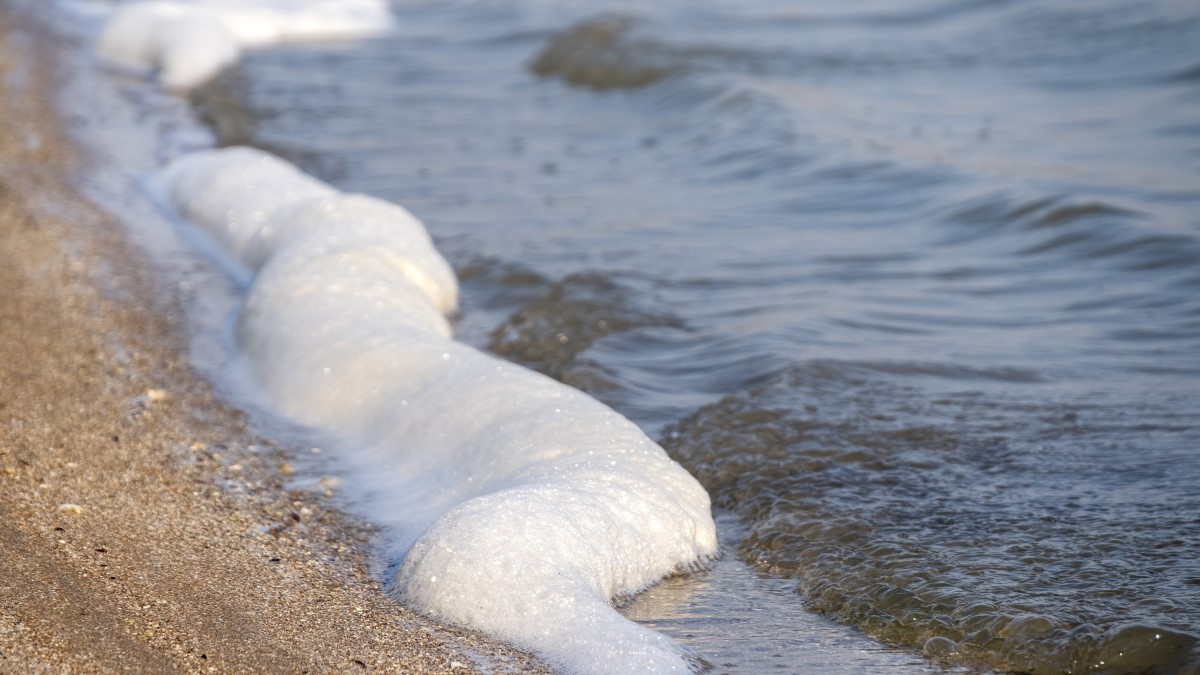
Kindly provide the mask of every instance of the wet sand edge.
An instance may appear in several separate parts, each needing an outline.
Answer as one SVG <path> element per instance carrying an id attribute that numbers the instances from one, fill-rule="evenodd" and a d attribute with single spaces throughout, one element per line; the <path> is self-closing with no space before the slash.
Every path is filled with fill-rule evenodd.
<path id="1" fill-rule="evenodd" d="M 388 598 L 369 571 L 371 528 L 338 511 L 320 493 L 287 489 L 289 449 L 252 435 L 241 413 L 222 404 L 187 362 L 181 307 L 125 237 L 121 224 L 82 197 L 71 181 L 88 167 L 55 112 L 55 35 L 36 18 L 0 4 L 0 544 L 0 672 L 469 672 L 479 670 L 545 672 L 537 659 L 468 631 L 443 627 L 406 611 Z"/>

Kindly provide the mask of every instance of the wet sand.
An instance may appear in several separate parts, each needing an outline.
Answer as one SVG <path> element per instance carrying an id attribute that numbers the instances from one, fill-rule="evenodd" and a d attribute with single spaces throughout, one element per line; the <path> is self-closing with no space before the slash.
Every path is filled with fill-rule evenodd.
<path id="1" fill-rule="evenodd" d="M 70 143 L 54 108 L 54 36 L 35 20 L 0 4 L 0 586 L 0 672 L 398 672 L 545 671 L 534 658 L 466 631 L 443 627 L 416 616 L 389 600 L 368 570 L 372 529 L 339 512 L 318 492 L 287 489 L 290 449 L 252 435 L 241 412 L 225 407 L 187 363 L 181 307 L 123 236 L 122 225 L 82 198 L 71 181 L 88 170 L 87 157 Z"/>

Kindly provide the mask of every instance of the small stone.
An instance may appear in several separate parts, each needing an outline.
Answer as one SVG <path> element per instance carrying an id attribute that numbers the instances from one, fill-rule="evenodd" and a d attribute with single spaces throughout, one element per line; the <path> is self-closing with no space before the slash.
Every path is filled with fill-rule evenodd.
<path id="1" fill-rule="evenodd" d="M 61 512 L 66 512 L 74 514 L 81 514 L 84 508 L 76 504 L 70 503 L 63 503 L 58 506 L 57 510 Z"/>
<path id="2" fill-rule="evenodd" d="M 166 400 L 169 398 L 169 394 L 166 390 L 157 388 L 151 388 L 146 391 L 145 395 L 148 400 L 152 402 L 158 402 Z"/>
<path id="3" fill-rule="evenodd" d="M 294 467 L 289 463 L 284 462 L 279 467 L 279 473 L 285 476 L 292 475 L 294 472 Z"/>

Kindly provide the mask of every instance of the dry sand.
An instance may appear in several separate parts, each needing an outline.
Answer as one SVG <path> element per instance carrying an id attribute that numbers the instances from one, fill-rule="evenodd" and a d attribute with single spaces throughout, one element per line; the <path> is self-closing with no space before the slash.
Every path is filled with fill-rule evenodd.
<path id="1" fill-rule="evenodd" d="M 36 20 L 0 3 L 0 672 L 471 672 L 478 668 L 544 672 L 534 658 L 466 631 L 446 628 L 413 615 L 387 598 L 368 570 L 370 528 L 336 511 L 321 494 L 285 488 L 289 450 L 251 436 L 240 413 L 223 406 L 187 363 L 179 300 L 166 294 L 136 249 L 125 241 L 121 225 L 81 197 L 71 181 L 88 170 L 85 156 L 68 141 L 53 105 L 55 37 Z"/>

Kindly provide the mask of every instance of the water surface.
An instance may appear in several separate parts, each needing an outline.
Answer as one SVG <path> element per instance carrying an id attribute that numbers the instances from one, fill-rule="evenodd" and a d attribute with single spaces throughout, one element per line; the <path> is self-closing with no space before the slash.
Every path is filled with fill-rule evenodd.
<path id="1" fill-rule="evenodd" d="M 464 281 L 460 337 L 589 391 L 645 427 L 706 485 L 719 507 L 741 525 L 725 527 L 725 547 L 789 594 L 768 593 L 931 659 L 1016 672 L 1196 672 L 1200 664 L 1200 155 L 1200 8 L 1185 0 L 1069 2 L 721 2 L 505 2 L 399 3 L 397 32 L 376 41 L 283 47 L 255 52 L 198 98 L 229 142 L 250 142 L 280 153 L 340 187 L 401 201 L 426 222 Z M 728 658 L 748 672 L 763 664 L 750 648 Z M 687 641 L 678 618 L 656 624 Z"/>

